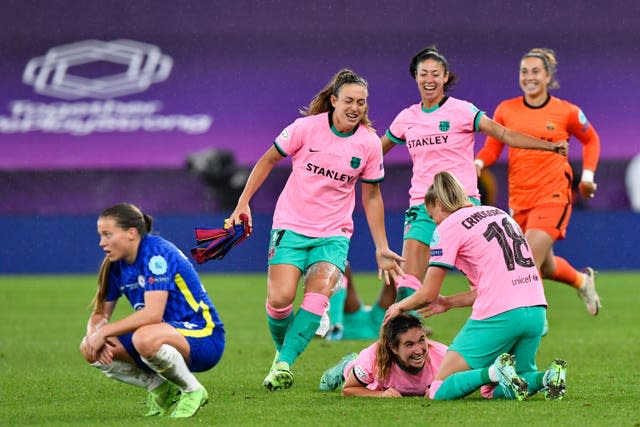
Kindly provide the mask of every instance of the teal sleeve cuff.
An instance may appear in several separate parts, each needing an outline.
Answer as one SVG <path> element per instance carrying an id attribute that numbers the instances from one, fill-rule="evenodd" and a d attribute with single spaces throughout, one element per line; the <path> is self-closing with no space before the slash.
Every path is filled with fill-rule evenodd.
<path id="1" fill-rule="evenodd" d="M 380 177 L 382 178 L 374 179 L 361 179 L 361 182 L 366 183 L 372 184 L 376 184 L 382 182 L 384 179 L 384 177 Z"/>
<path id="2" fill-rule="evenodd" d="M 406 141 L 393 135 L 390 131 L 391 130 L 387 130 L 385 134 L 390 140 L 396 144 L 405 144 L 406 142 Z"/>
<path id="3" fill-rule="evenodd" d="M 479 130 L 479 123 L 482 116 L 486 114 L 482 111 L 478 111 L 474 119 L 474 132 L 478 132 Z"/>
<path id="4" fill-rule="evenodd" d="M 274 145 L 277 150 L 283 157 L 287 157 L 287 153 L 277 144 L 278 143 L 274 141 Z"/>

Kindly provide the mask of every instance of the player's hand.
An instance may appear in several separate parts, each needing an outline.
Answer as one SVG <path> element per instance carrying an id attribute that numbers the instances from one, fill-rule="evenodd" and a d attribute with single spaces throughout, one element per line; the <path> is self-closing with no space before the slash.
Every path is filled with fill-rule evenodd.
<path id="1" fill-rule="evenodd" d="M 398 390 L 392 387 L 390 387 L 382 392 L 382 394 L 378 397 L 383 398 L 395 398 L 402 397 L 402 396 Z"/>
<path id="2" fill-rule="evenodd" d="M 474 164 L 476 171 L 477 176 L 480 177 L 482 173 L 483 167 L 484 169 L 484 162 L 480 159 L 475 159 L 474 162 Z"/>
<path id="3" fill-rule="evenodd" d="M 113 352 L 112 348 L 108 345 L 106 345 L 98 352 L 97 357 L 97 361 L 101 363 L 103 365 L 108 365 L 112 363 L 113 361 Z"/>
<path id="4" fill-rule="evenodd" d="M 376 259 L 378 267 L 378 279 L 382 279 L 384 273 L 384 280 L 386 285 L 391 285 L 390 276 L 394 281 L 397 281 L 398 276 L 402 277 L 406 276 L 400 266 L 401 262 L 406 261 L 403 257 L 390 250 L 389 247 L 381 250 L 376 251 Z"/>
<path id="5" fill-rule="evenodd" d="M 439 314 L 443 313 L 447 311 L 451 308 L 446 299 L 441 295 L 439 295 L 436 300 L 435 300 L 421 309 L 417 310 L 417 312 L 421 317 L 426 318 Z"/>
<path id="6" fill-rule="evenodd" d="M 585 199 L 589 199 L 594 197 L 597 188 L 597 184 L 594 182 L 584 181 L 580 181 L 579 186 L 579 190 L 582 195 Z"/>
<path id="7" fill-rule="evenodd" d="M 400 309 L 398 303 L 395 303 L 388 307 L 387 311 L 385 313 L 383 321 L 383 325 L 387 323 L 390 320 L 402 314 L 403 310 Z"/>
<path id="8" fill-rule="evenodd" d="M 111 349 L 105 350 L 103 354 L 100 354 L 106 346 L 103 345 L 102 347 L 97 349 L 92 346 L 89 337 L 91 336 L 87 334 L 83 339 L 80 345 L 80 351 L 85 359 L 89 363 L 93 363 L 100 360 L 100 363 L 105 363 L 101 360 L 101 357 L 108 362 L 107 364 L 111 363 L 113 353 Z"/>
<path id="9" fill-rule="evenodd" d="M 249 227 L 249 231 L 248 235 L 250 235 L 252 231 L 252 217 L 251 210 L 248 204 L 238 203 L 235 209 L 230 216 L 230 217 L 225 220 L 225 228 L 234 226 L 242 223 L 244 218 L 248 223 Z M 240 217 L 242 216 L 246 216 L 246 218 Z"/>
<path id="10" fill-rule="evenodd" d="M 560 141 L 555 143 L 554 144 L 554 152 L 566 157 L 568 155 L 569 145 L 567 141 Z"/>
<path id="11" fill-rule="evenodd" d="M 86 344 L 88 352 L 89 357 L 93 360 L 97 360 L 99 351 L 102 349 L 106 342 L 105 336 L 100 329 L 99 329 L 94 332 L 86 337 Z"/>
<path id="12" fill-rule="evenodd" d="M 90 357 L 90 349 L 87 342 L 87 336 L 85 336 L 81 342 L 80 347 L 80 351 L 81 353 L 88 363 L 93 363 L 97 360 Z"/>

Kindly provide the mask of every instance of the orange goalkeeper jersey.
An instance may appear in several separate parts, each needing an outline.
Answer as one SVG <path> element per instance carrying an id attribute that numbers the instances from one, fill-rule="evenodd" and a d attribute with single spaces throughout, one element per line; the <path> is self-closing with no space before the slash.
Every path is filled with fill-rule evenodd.
<path id="1" fill-rule="evenodd" d="M 554 142 L 568 140 L 572 134 L 583 144 L 583 169 L 596 170 L 600 149 L 600 143 L 598 135 L 579 108 L 567 101 L 551 96 L 541 107 L 530 107 L 525 102 L 523 96 L 500 102 L 495 112 L 494 120 L 510 129 L 542 139 Z M 571 202 L 571 192 L 572 172 L 567 157 L 551 152 L 509 147 L 508 160 L 509 207 L 516 211 L 529 209 L 537 206 L 551 204 L 566 204 Z M 504 146 L 502 142 L 492 137 L 488 137 L 477 158 L 483 161 L 485 166 L 490 166 L 498 159 Z"/>

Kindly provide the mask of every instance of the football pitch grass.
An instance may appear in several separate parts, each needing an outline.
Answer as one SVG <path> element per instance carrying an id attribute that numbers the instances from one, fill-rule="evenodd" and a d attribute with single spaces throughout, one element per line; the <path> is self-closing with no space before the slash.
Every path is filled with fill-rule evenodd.
<path id="1" fill-rule="evenodd" d="M 638 369 L 640 357 L 639 307 L 640 273 L 600 273 L 597 283 L 604 307 L 596 319 L 590 316 L 572 289 L 554 282 L 546 283 L 550 332 L 543 340 L 538 355 L 538 366 L 544 370 L 555 356 L 568 360 L 567 395 L 563 401 L 548 402 L 539 394 L 523 402 L 483 400 L 477 392 L 462 400 L 437 403 L 421 397 L 394 399 L 344 398 L 337 392 L 319 392 L 318 384 L 321 373 L 349 351 L 358 351 L 370 343 L 362 341 L 327 342 L 316 338 L 293 367 L 296 382 L 290 390 L 269 393 L 261 384 L 275 354 L 267 328 L 264 309 L 265 275 L 202 275 L 203 281 L 223 319 L 227 334 L 227 347 L 220 364 L 210 371 L 196 375 L 209 391 L 210 401 L 192 420 L 180 421 L 163 418 L 145 419 L 145 391 L 109 379 L 83 361 L 78 349 L 90 311 L 88 305 L 95 290 L 95 276 L 0 276 L 0 425 L 107 425 L 111 426 L 192 424 L 236 426 L 283 426 L 486 425 L 589 425 L 640 426 L 640 387 Z M 448 344 L 468 317 L 469 309 L 457 309 L 430 319 L 426 323 L 435 330 L 433 338 Z M 381 287 L 373 275 L 356 273 L 354 281 L 364 303 L 372 303 Z M 466 282 L 463 277 L 449 274 L 442 291 L 447 294 L 465 290 Z M 114 317 L 119 318 L 132 311 L 125 300 L 121 300 Z"/>

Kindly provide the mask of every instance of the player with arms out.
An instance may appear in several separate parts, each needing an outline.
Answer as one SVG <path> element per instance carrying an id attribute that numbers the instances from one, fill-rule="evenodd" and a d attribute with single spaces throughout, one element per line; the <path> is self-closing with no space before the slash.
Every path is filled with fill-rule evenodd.
<path id="1" fill-rule="evenodd" d="M 208 400 L 207 391 L 191 372 L 207 371 L 216 365 L 222 356 L 225 344 L 225 331 L 217 312 L 191 263 L 175 245 L 159 236 L 151 235 L 152 218 L 132 204 L 121 203 L 104 210 L 98 218 L 97 227 L 100 238 L 99 244 L 105 253 L 99 276 L 97 293 L 94 299 L 94 309 L 87 326 L 87 333 L 80 346 L 80 351 L 88 362 L 109 377 L 148 390 L 148 416 L 165 415 L 177 400 L 177 406 L 170 415 L 174 418 L 192 417 Z M 136 311 L 120 320 L 109 322 L 120 296 L 125 296 Z"/>
<path id="2" fill-rule="evenodd" d="M 524 150 L 514 147 L 508 147 L 508 170 L 509 204 L 513 217 L 524 231 L 533 253 L 533 257 L 542 276 L 574 287 L 584 302 L 590 314 L 597 315 L 601 307 L 600 300 L 595 288 L 595 274 L 593 269 L 588 267 L 579 273 L 565 259 L 554 254 L 553 245 L 555 241 L 564 239 L 572 210 L 572 190 L 573 172 L 567 158 L 544 152 Z M 552 141 L 567 141 L 571 135 L 575 136 L 583 146 L 583 170 L 579 188 L 582 195 L 588 199 L 594 196 L 596 189 L 594 174 L 598 163 L 600 148 L 600 138 L 580 108 L 567 101 L 551 96 L 548 90 L 560 87 L 555 78 L 557 63 L 555 54 L 552 49 L 535 48 L 525 54 L 520 63 L 519 81 L 523 95 L 500 103 L 495 112 L 496 121 L 505 126 L 527 134 Z M 499 157 L 504 146 L 498 139 L 489 136 L 475 161 L 479 174 L 483 167 L 491 166 Z"/>
<path id="3" fill-rule="evenodd" d="M 422 101 L 405 109 L 398 114 L 381 140 L 385 154 L 397 145 L 407 146 L 413 165 L 413 173 L 411 181 L 409 208 L 405 213 L 403 255 L 407 260 L 401 265 L 406 275 L 396 284 L 398 301 L 412 293 L 421 287 L 429 261 L 429 246 L 435 225 L 424 208 L 423 198 L 436 173 L 442 170 L 450 171 L 460 179 L 470 202 L 476 205 L 480 205 L 480 194 L 477 187 L 477 178 L 474 163 L 474 133 L 482 132 L 515 147 L 540 150 L 551 156 L 562 158 L 568 148 L 566 142 L 553 143 L 528 136 L 505 127 L 491 119 L 469 102 L 448 96 L 447 92 L 457 79 L 444 56 L 433 45 L 418 52 L 410 62 L 409 71 L 417 86 Z"/>
<path id="4" fill-rule="evenodd" d="M 380 276 L 384 274 L 386 283 L 397 274 L 402 274 L 399 264 L 402 258 L 389 249 L 384 226 L 384 208 L 379 186 L 384 177 L 381 146 L 368 117 L 368 84 L 362 77 L 350 70 L 343 69 L 315 96 L 301 117 L 285 128 L 254 167 L 231 217 L 233 224 L 239 223 L 241 215 L 246 215 L 251 226 L 250 200 L 268 176 L 275 164 L 290 155 L 292 161 L 292 171 L 275 207 L 268 257 L 267 299 L 266 303 L 267 321 L 276 350 L 276 356 L 263 385 L 270 390 L 287 389 L 293 384 L 294 378 L 290 368 L 312 339 L 329 304 L 329 298 L 339 282 L 344 271 L 353 228 L 352 214 L 355 206 L 355 185 L 359 179 L 362 184 L 362 202 L 375 246 L 375 254 Z M 293 305 L 299 280 L 304 274 L 304 295 L 298 312 L 294 316 Z"/>
<path id="5" fill-rule="evenodd" d="M 542 335 L 547 305 L 542 285 L 527 243 L 515 220 L 496 207 L 471 205 L 461 183 L 450 172 L 438 172 L 425 196 L 426 209 L 437 225 L 431 244 L 431 258 L 424 285 L 413 295 L 389 307 L 385 316 L 385 323 L 405 311 L 418 309 L 426 317 L 447 311 L 451 308 L 472 306 L 471 315 L 450 346 L 429 389 L 429 398 L 437 400 L 448 400 L 461 398 L 484 386 L 483 395 L 488 398 L 523 399 L 543 389 L 548 400 L 560 399 L 565 395 L 566 363 L 559 359 L 554 360 L 547 371 L 538 372 L 535 359 Z M 471 285 L 470 291 L 450 296 L 441 296 L 440 291 L 447 271 L 455 267 L 467 277 Z"/>

